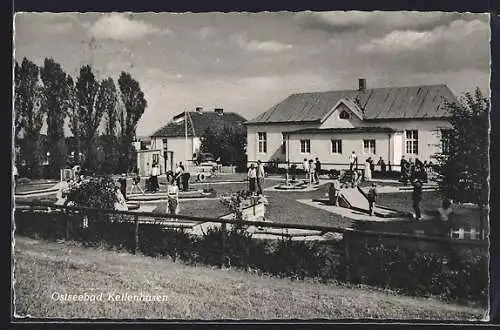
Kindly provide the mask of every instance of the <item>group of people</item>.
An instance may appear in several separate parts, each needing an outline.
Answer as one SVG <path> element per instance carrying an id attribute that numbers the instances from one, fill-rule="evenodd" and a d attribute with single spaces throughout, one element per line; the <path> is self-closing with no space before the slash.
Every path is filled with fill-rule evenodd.
<path id="1" fill-rule="evenodd" d="M 257 166 L 255 166 L 252 162 L 248 171 L 247 176 L 249 183 L 249 191 L 253 194 L 262 195 L 263 188 L 265 175 L 265 170 L 263 165 L 261 161 L 257 161 Z"/>
<path id="2" fill-rule="evenodd" d="M 432 162 L 427 163 L 427 161 L 421 162 L 417 157 L 414 162 L 413 159 L 406 160 L 404 156 L 402 156 L 400 164 L 401 170 L 401 180 L 404 184 L 408 184 L 408 182 L 412 182 L 417 179 L 423 182 L 427 182 L 428 178 L 428 172 L 433 166 Z"/>
<path id="3" fill-rule="evenodd" d="M 170 174 L 172 180 L 176 184 L 179 189 L 186 191 L 188 190 L 188 186 L 189 174 L 186 170 L 182 162 L 179 162 L 176 166 L 174 171 L 169 171 L 165 174 L 167 174 L 167 181 Z M 158 177 L 161 171 L 159 165 L 157 161 L 155 161 L 152 166 L 149 178 L 146 183 L 146 190 L 154 193 L 159 191 L 159 184 Z"/>
<path id="4" fill-rule="evenodd" d="M 316 157 L 314 162 L 312 159 L 307 160 L 307 158 L 304 158 L 303 163 L 303 170 L 305 174 L 305 181 L 309 183 L 310 184 L 314 183 L 319 184 L 319 176 L 321 172 L 321 163 L 318 157 Z"/>

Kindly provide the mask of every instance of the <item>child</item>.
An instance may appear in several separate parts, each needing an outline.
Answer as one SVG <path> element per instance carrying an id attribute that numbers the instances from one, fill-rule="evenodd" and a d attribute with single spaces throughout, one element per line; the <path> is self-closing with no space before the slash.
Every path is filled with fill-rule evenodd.
<path id="1" fill-rule="evenodd" d="M 370 216 L 373 216 L 373 211 L 377 196 L 376 183 L 372 183 L 372 185 L 367 194 L 369 205 L 369 212 Z"/>

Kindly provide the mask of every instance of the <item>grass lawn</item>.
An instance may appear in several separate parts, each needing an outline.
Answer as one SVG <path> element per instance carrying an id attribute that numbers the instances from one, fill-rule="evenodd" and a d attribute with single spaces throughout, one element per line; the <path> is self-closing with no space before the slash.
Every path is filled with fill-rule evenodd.
<path id="1" fill-rule="evenodd" d="M 230 212 L 217 200 L 191 200 L 188 199 L 184 200 L 180 200 L 180 214 L 182 215 L 198 217 L 219 217 L 227 214 Z M 157 204 L 158 206 L 152 212 L 159 213 L 167 213 L 167 202 L 162 202 Z"/>
<path id="2" fill-rule="evenodd" d="M 481 211 L 477 206 L 453 205 L 453 209 L 455 214 L 452 219 L 454 223 L 455 228 L 472 226 L 478 229 L 481 215 Z M 402 192 L 400 193 L 392 193 L 380 194 L 378 198 L 380 203 L 378 204 L 402 211 L 413 212 L 412 201 L 412 192 Z M 437 191 L 424 191 L 422 195 L 423 199 L 420 205 L 423 213 L 433 214 L 441 205 L 442 199 Z M 488 230 L 488 221 L 485 220 L 486 230 Z"/>
<path id="3" fill-rule="evenodd" d="M 417 298 L 397 295 L 372 288 L 357 288 L 340 285 L 315 283 L 311 281 L 294 281 L 257 275 L 241 271 L 189 266 L 160 259 L 83 247 L 71 242 L 60 244 L 34 240 L 23 237 L 16 237 L 15 252 L 15 315 L 43 318 L 180 319 L 268 319 L 408 319 L 443 320 L 462 320 L 481 319 L 485 312 L 481 309 L 444 303 L 438 300 Z M 102 301 L 56 301 L 51 298 L 55 292 L 69 295 L 102 294 Z M 117 294 L 141 295 L 159 295 L 161 301 L 113 301 L 108 298 Z"/>

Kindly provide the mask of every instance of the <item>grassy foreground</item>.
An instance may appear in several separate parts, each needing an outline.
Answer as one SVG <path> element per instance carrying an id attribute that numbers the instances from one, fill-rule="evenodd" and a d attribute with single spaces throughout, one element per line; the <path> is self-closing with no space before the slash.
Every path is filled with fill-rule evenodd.
<path id="1" fill-rule="evenodd" d="M 368 288 L 352 288 L 346 286 L 272 278 L 235 270 L 223 270 L 206 267 L 195 267 L 152 258 L 90 248 L 83 248 L 74 243 L 59 244 L 18 237 L 15 243 L 15 315 L 41 318 L 176 319 L 263 319 L 392 319 L 459 320 L 482 319 L 485 310 L 448 304 L 435 300 L 400 296 Z M 102 301 L 57 301 L 53 299 L 64 294 L 91 296 L 102 294 Z M 158 295 L 157 301 L 130 301 L 115 296 L 120 295 L 140 296 L 142 292 L 143 297 Z"/>

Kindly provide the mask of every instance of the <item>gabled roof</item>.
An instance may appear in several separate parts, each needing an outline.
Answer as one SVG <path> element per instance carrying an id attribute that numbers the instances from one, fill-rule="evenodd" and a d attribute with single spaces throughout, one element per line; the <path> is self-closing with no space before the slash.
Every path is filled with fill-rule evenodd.
<path id="1" fill-rule="evenodd" d="M 363 112 L 361 108 L 355 103 L 357 102 L 351 101 L 352 100 L 345 98 L 341 98 L 332 109 L 322 118 L 322 122 L 326 120 L 337 108 L 342 102 L 358 119 L 363 120 Z"/>
<path id="2" fill-rule="evenodd" d="M 445 101 L 455 102 L 456 98 L 446 85 L 428 85 L 424 86 L 378 88 L 368 89 L 363 91 L 355 90 L 331 91 L 293 94 L 267 111 L 244 124 L 288 123 L 293 122 L 323 122 L 340 100 L 344 99 L 358 106 L 362 111 L 364 120 L 413 119 L 425 119 L 449 117 L 450 115 L 445 106 Z"/>
<path id="3" fill-rule="evenodd" d="M 201 136 L 207 128 L 209 128 L 215 131 L 223 129 L 225 127 L 231 127 L 240 125 L 246 121 L 246 119 L 240 115 L 233 112 L 225 112 L 221 114 L 206 111 L 208 112 L 187 112 L 187 134 L 189 137 L 196 136 Z M 151 137 L 184 137 L 186 129 L 184 119 L 185 112 L 175 116 L 173 120 L 163 127 L 152 134 Z"/>

